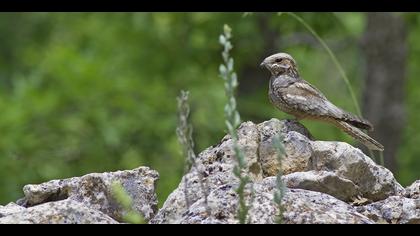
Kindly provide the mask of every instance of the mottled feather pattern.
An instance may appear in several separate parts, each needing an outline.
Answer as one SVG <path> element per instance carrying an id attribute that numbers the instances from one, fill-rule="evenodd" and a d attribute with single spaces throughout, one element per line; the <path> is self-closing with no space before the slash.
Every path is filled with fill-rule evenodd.
<path id="1" fill-rule="evenodd" d="M 364 133 L 360 130 L 351 125 L 344 121 L 337 121 L 333 123 L 339 128 L 357 140 L 366 145 L 369 149 L 374 150 L 383 151 L 384 149 L 383 145 L 378 142 Z"/>
<path id="2" fill-rule="evenodd" d="M 297 110 L 296 113 L 302 112 L 309 113 L 314 116 L 326 116 L 348 122 L 359 128 L 366 129 L 371 131 L 373 128 L 369 122 L 356 116 L 344 111 L 333 104 L 317 89 L 304 80 L 298 78 L 294 78 L 287 75 L 283 75 L 272 79 L 273 83 L 272 88 L 274 92 L 273 95 L 281 97 L 283 102 Z"/>

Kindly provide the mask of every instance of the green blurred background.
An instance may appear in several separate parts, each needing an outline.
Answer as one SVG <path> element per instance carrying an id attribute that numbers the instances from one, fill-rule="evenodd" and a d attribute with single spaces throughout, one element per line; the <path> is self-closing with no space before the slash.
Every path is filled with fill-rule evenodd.
<path id="1" fill-rule="evenodd" d="M 267 97 L 269 74 L 258 66 L 265 56 L 281 51 L 289 52 L 297 61 L 303 78 L 315 85 L 333 102 L 351 112 L 356 112 L 347 88 L 333 62 L 319 42 L 298 22 L 290 16 L 271 13 L 187 13 L 0 13 L 0 205 L 21 198 L 24 184 L 83 175 L 88 173 L 121 170 L 146 165 L 160 171 L 158 190 L 160 204 L 178 184 L 182 175 L 184 162 L 175 132 L 177 119 L 176 97 L 181 89 L 190 91 L 191 116 L 197 153 L 219 141 L 225 135 L 224 110 L 225 98 L 222 79 L 218 75 L 218 66 L 222 61 L 218 37 L 226 22 L 233 30 L 233 55 L 239 79 L 238 104 L 242 119 L 260 122 L 275 117 L 280 119 L 289 117 L 271 106 Z M 420 177 L 420 101 L 419 97 L 420 51 L 420 15 L 415 13 L 376 13 L 298 13 L 329 45 L 349 77 L 365 116 L 387 133 L 373 133 L 386 147 L 395 144 L 392 153 L 385 152 L 386 163 L 404 187 Z M 341 140 L 357 145 L 353 140 L 334 127 L 317 122 L 303 121 L 318 140 Z M 397 116 L 389 118 L 384 109 L 392 109 Z M 369 65 L 376 65 L 376 74 L 371 72 Z M 371 100 L 368 94 L 380 94 Z M 396 71 L 397 76 L 388 76 Z M 394 53 L 400 60 L 394 60 Z"/>

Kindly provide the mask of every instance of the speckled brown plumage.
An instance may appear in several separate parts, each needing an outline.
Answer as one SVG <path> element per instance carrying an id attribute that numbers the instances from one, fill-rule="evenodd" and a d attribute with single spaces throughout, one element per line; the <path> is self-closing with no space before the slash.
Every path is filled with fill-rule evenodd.
<path id="1" fill-rule="evenodd" d="M 359 141 L 370 149 L 383 151 L 384 147 L 378 142 L 370 137 L 359 129 L 373 130 L 373 126 L 366 120 L 343 110 L 330 102 L 317 88 L 300 78 L 295 60 L 289 55 L 285 53 L 277 53 L 266 58 L 260 65 L 265 66 L 271 73 L 269 88 L 269 98 L 272 104 L 281 110 L 296 117 L 297 120 L 306 119 L 319 120 L 333 124 L 351 136 Z"/>

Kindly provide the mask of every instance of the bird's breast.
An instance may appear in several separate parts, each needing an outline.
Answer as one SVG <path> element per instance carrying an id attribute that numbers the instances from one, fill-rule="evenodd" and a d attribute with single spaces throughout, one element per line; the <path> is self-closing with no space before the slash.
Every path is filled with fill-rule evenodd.
<path id="1" fill-rule="evenodd" d="M 293 114 L 294 109 L 291 107 L 283 100 L 282 95 L 280 91 L 275 93 L 271 90 L 270 92 L 269 90 L 269 99 L 272 104 L 277 108 L 282 111 L 291 114 Z"/>

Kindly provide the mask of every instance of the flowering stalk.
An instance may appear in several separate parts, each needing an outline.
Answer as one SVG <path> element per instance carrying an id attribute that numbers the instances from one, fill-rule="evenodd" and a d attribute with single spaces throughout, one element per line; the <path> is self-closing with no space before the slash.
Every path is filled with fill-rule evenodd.
<path id="1" fill-rule="evenodd" d="M 249 209 L 246 203 L 244 193 L 246 184 L 250 182 L 249 176 L 245 174 L 246 170 L 246 163 L 244 155 L 238 144 L 238 138 L 237 129 L 241 122 L 239 113 L 237 110 L 237 105 L 234 93 L 238 85 L 237 76 L 233 69 L 234 61 L 229 54 L 230 51 L 233 47 L 230 41 L 231 37 L 231 29 L 228 25 L 224 25 L 224 33 L 220 35 L 219 40 L 220 43 L 224 48 L 222 55 L 224 63 L 220 65 L 219 69 L 220 75 L 223 78 L 225 91 L 227 98 L 227 103 L 224 110 L 225 114 L 227 128 L 233 142 L 233 147 L 237 163 L 235 166 L 233 171 L 235 176 L 239 179 L 239 185 L 236 190 L 239 197 L 239 202 L 238 215 L 239 223 L 244 224 L 246 221 Z"/>

